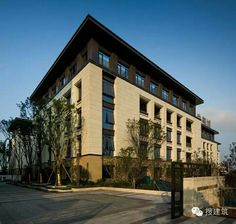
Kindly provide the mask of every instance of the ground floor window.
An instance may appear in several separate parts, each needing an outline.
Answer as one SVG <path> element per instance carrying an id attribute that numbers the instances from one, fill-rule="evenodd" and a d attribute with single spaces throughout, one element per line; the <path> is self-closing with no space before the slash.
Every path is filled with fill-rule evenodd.
<path id="1" fill-rule="evenodd" d="M 114 168 L 113 170 L 114 167 L 111 165 L 103 165 L 102 170 L 102 178 L 105 179 L 109 178 L 113 178 L 113 172 Z"/>
<path id="2" fill-rule="evenodd" d="M 181 149 L 178 148 L 177 151 L 177 161 L 180 161 L 181 159 Z"/>
<path id="3" fill-rule="evenodd" d="M 171 160 L 171 154 L 172 148 L 171 147 L 167 147 L 166 154 L 166 158 L 167 160 Z"/>
<path id="4" fill-rule="evenodd" d="M 154 159 L 160 159 L 160 146 L 159 145 L 155 145 L 154 148 Z"/>
<path id="5" fill-rule="evenodd" d="M 113 156 L 114 146 L 114 139 L 112 138 L 115 138 L 111 135 L 105 134 L 103 134 L 102 147 L 103 151 L 103 155 L 109 156 Z"/>
<path id="6" fill-rule="evenodd" d="M 189 162 L 190 164 L 191 160 L 191 153 L 188 153 L 187 151 L 186 156 L 186 162 Z"/>

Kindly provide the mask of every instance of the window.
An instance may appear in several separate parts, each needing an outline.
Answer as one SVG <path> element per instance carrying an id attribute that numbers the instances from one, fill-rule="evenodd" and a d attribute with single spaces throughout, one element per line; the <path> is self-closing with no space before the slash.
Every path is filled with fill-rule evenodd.
<path id="1" fill-rule="evenodd" d="M 181 132 L 177 131 L 177 144 L 181 144 Z"/>
<path id="2" fill-rule="evenodd" d="M 124 78 L 128 79 L 128 68 L 122 64 L 118 63 L 117 70 L 118 68 L 118 74 L 122 76 Z"/>
<path id="3" fill-rule="evenodd" d="M 82 108 L 78 109 L 77 113 L 78 117 L 78 128 L 79 130 L 82 126 L 82 116 L 81 109 Z"/>
<path id="4" fill-rule="evenodd" d="M 114 146 L 113 136 L 111 135 L 109 135 L 103 134 L 103 139 L 102 143 L 103 151 L 103 155 L 109 156 L 113 156 Z"/>
<path id="5" fill-rule="evenodd" d="M 186 122 L 186 130 L 191 132 L 192 128 L 192 122 L 188 120 Z"/>
<path id="6" fill-rule="evenodd" d="M 68 104 L 71 104 L 71 93 L 69 92 L 70 93 L 66 93 L 65 96 L 66 100 Z"/>
<path id="7" fill-rule="evenodd" d="M 167 111 L 167 123 L 172 124 L 171 119 L 171 114 L 173 114 L 169 111 Z"/>
<path id="8" fill-rule="evenodd" d="M 206 161 L 206 152 L 204 150 L 202 153 L 203 157 L 203 161 Z"/>
<path id="9" fill-rule="evenodd" d="M 152 81 L 150 84 L 150 92 L 156 95 L 157 95 L 158 86 L 154 83 Z"/>
<path id="10" fill-rule="evenodd" d="M 148 121 L 143 119 L 140 119 L 140 135 L 143 136 L 147 136 L 148 134 L 148 130 L 149 132 L 148 127 Z"/>
<path id="11" fill-rule="evenodd" d="M 181 116 L 177 115 L 177 127 L 181 127 Z"/>
<path id="12" fill-rule="evenodd" d="M 55 96 L 56 92 L 56 86 L 53 86 L 51 90 L 51 97 Z"/>
<path id="13" fill-rule="evenodd" d="M 164 89 L 162 89 L 162 98 L 166 100 L 170 99 L 169 98 L 169 94 L 168 90 Z"/>
<path id="14" fill-rule="evenodd" d="M 106 95 L 114 97 L 114 94 L 113 83 L 112 83 L 108 81 L 103 79 L 103 94 L 107 94 Z"/>
<path id="15" fill-rule="evenodd" d="M 155 145 L 154 148 L 154 159 L 160 159 L 160 146 L 159 145 Z"/>
<path id="16" fill-rule="evenodd" d="M 186 162 L 191 163 L 191 153 L 188 153 L 187 151 L 186 156 Z"/>
<path id="17" fill-rule="evenodd" d="M 81 156 L 82 150 L 82 144 L 81 140 L 81 136 L 80 134 L 77 138 L 78 144 L 78 152 L 77 152 L 79 156 Z"/>
<path id="18" fill-rule="evenodd" d="M 60 81 L 60 86 L 61 88 L 67 84 L 68 82 L 68 77 L 65 73 L 65 75 L 63 75 Z"/>
<path id="19" fill-rule="evenodd" d="M 178 97 L 174 95 L 172 97 L 172 103 L 175 105 L 179 104 L 178 103 Z"/>
<path id="20" fill-rule="evenodd" d="M 102 178 L 105 179 L 109 178 L 113 178 L 113 174 L 114 170 L 113 172 L 114 168 L 113 170 L 114 167 L 111 165 L 103 165 L 102 168 Z"/>
<path id="21" fill-rule="evenodd" d="M 114 92 L 113 83 L 103 79 L 103 101 L 105 101 L 105 102 L 113 104 Z"/>
<path id="22" fill-rule="evenodd" d="M 190 114 L 194 114 L 195 113 L 195 109 L 193 105 L 191 103 L 189 106 L 189 112 Z"/>
<path id="23" fill-rule="evenodd" d="M 187 104 L 185 100 L 182 100 L 182 109 L 186 111 L 187 109 Z"/>
<path id="24" fill-rule="evenodd" d="M 167 142 L 173 142 L 171 140 L 172 138 L 171 137 L 172 129 L 168 128 L 167 129 L 167 134 L 166 132 Z"/>
<path id="25" fill-rule="evenodd" d="M 155 124 L 154 127 L 154 138 L 158 140 L 160 140 L 158 139 L 162 136 L 160 136 L 161 132 L 161 125 L 159 124 Z"/>
<path id="26" fill-rule="evenodd" d="M 78 96 L 78 102 L 80 102 L 82 98 L 82 90 L 81 86 L 82 88 L 81 83 L 80 81 L 78 85 L 77 84 Z"/>
<path id="27" fill-rule="evenodd" d="M 148 114 L 147 111 L 147 104 L 148 102 L 141 98 L 140 99 L 140 113 Z"/>
<path id="28" fill-rule="evenodd" d="M 77 64 L 76 63 L 72 65 L 70 69 L 70 73 L 71 77 L 76 74 L 77 70 Z"/>
<path id="29" fill-rule="evenodd" d="M 141 75 L 137 73 L 136 72 L 136 77 L 135 82 L 138 86 L 143 87 L 144 87 L 144 77 Z"/>
<path id="30" fill-rule="evenodd" d="M 177 161 L 180 161 L 181 159 L 181 149 L 178 148 L 177 151 Z"/>
<path id="31" fill-rule="evenodd" d="M 103 128 L 106 129 L 113 129 L 114 121 L 113 112 L 114 111 L 108 108 L 103 107 L 103 115 L 102 113 L 103 119 Z"/>
<path id="32" fill-rule="evenodd" d="M 99 64 L 107 68 L 109 68 L 109 61 L 110 57 L 102 52 L 100 50 L 99 52 Z"/>
<path id="33" fill-rule="evenodd" d="M 147 146 L 148 146 L 147 142 L 145 142 L 141 141 L 140 143 L 140 147 L 138 152 L 141 159 L 142 158 L 147 158 L 148 157 L 147 152 Z"/>
<path id="34" fill-rule="evenodd" d="M 172 148 L 171 147 L 167 147 L 166 155 L 166 159 L 169 160 L 171 160 L 171 154 Z"/>
<path id="35" fill-rule="evenodd" d="M 187 147 L 191 147 L 192 145 L 192 138 L 188 136 L 186 136 L 186 145 Z"/>
<path id="36" fill-rule="evenodd" d="M 154 110 L 154 115 L 155 119 L 160 119 L 160 115 L 161 107 L 157 105 L 155 105 Z"/>

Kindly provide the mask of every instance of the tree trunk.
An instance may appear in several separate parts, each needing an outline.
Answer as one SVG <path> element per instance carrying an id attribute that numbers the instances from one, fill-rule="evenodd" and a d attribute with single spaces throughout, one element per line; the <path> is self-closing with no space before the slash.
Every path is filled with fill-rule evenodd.
<path id="1" fill-rule="evenodd" d="M 136 181 L 134 177 L 132 179 L 132 186 L 134 190 L 136 187 Z"/>
<path id="2" fill-rule="evenodd" d="M 42 177 L 42 173 L 40 171 L 39 176 L 39 183 L 41 184 L 43 181 Z"/>
<path id="3" fill-rule="evenodd" d="M 31 172 L 29 172 L 28 180 L 30 184 L 31 182 Z"/>
<path id="4" fill-rule="evenodd" d="M 61 182 L 61 178 L 60 165 L 57 165 L 56 170 L 56 184 L 57 186 L 61 186 L 62 185 Z"/>

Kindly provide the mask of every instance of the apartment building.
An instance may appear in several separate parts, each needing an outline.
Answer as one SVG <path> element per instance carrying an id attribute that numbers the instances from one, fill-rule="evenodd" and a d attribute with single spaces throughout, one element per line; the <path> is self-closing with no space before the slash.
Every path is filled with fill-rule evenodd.
<path id="1" fill-rule="evenodd" d="M 141 119 L 146 120 L 150 119 L 160 124 L 166 133 L 166 141 L 161 145 L 157 145 L 153 151 L 152 158 L 175 161 L 180 160 L 184 162 L 194 160 L 194 157 L 199 157 L 209 161 L 219 162 L 218 144 L 214 139 L 214 135 L 219 133 L 203 123 L 196 113 L 197 105 L 202 104 L 203 100 L 123 40 L 92 17 L 87 16 L 32 94 L 30 99 L 37 100 L 44 98 L 50 100 L 65 97 L 76 106 L 78 114 L 84 121 L 83 132 L 79 131 L 82 124 L 78 124 L 77 143 L 71 150 L 70 157 L 74 164 L 78 162 L 89 171 L 93 181 L 103 177 L 103 168 L 106 158 L 114 158 L 119 155 L 119 150 L 129 146 L 127 135 L 126 123 L 128 119 Z M 43 161 L 47 162 L 50 156 L 45 151 Z"/>

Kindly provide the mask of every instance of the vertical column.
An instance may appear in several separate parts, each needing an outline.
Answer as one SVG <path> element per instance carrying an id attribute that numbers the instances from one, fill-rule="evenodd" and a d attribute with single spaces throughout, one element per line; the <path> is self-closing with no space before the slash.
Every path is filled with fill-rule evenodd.
<path id="1" fill-rule="evenodd" d="M 97 63 L 98 63 L 98 56 L 99 46 L 97 42 L 92 38 L 88 41 L 87 46 L 87 56 L 88 60 L 91 60 Z"/>
<path id="2" fill-rule="evenodd" d="M 145 87 L 144 87 L 148 92 L 149 90 L 150 86 L 149 88 L 150 84 L 150 76 L 149 75 L 145 75 Z"/>
<path id="3" fill-rule="evenodd" d="M 112 53 L 110 57 L 110 68 L 113 72 L 117 73 L 117 68 L 118 58 L 116 54 Z"/>
<path id="4" fill-rule="evenodd" d="M 132 64 L 129 68 L 129 79 L 131 82 L 135 82 L 135 79 L 136 69 Z"/>

